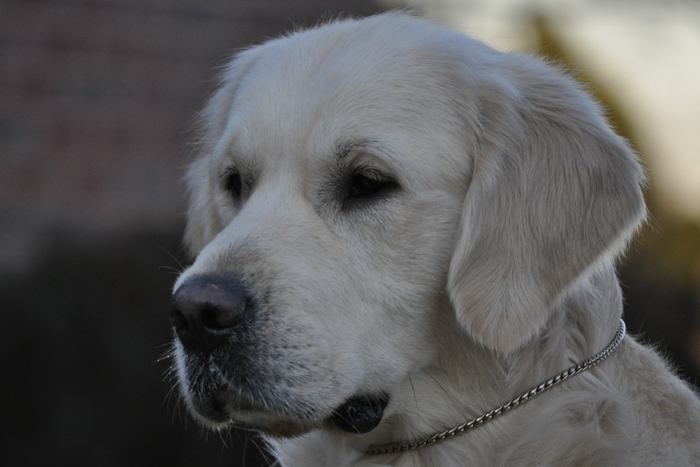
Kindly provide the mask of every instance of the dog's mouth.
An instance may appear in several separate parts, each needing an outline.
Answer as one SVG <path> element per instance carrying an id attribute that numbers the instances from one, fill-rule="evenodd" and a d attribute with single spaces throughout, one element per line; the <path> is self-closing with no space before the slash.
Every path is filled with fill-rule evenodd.
<path id="1" fill-rule="evenodd" d="M 214 429 L 220 429 L 232 426 L 256 430 L 275 437 L 284 438 L 299 436 L 319 426 L 313 419 L 285 415 L 245 396 L 235 392 L 219 390 L 211 392 L 207 395 L 199 395 L 192 398 L 190 409 L 204 425 Z"/>
<path id="2" fill-rule="evenodd" d="M 362 434 L 370 432 L 380 424 L 389 401 L 389 396 L 386 392 L 357 393 L 335 407 L 322 399 L 313 400 L 309 394 L 296 390 L 291 386 L 271 385 L 264 374 L 259 372 L 246 373 L 238 367 L 232 370 L 212 356 L 205 358 L 201 355 L 193 354 L 186 358 L 183 354 L 178 357 L 182 364 L 177 365 L 179 377 L 188 407 L 193 415 L 205 426 L 217 430 L 235 425 L 260 431 L 276 437 L 292 437 L 301 435 L 314 429 L 334 425 L 339 429 L 351 434 Z M 231 360 L 226 356 L 225 361 Z"/>
<path id="3" fill-rule="evenodd" d="M 325 423 L 305 418 L 291 418 L 287 416 L 283 416 L 262 408 L 259 404 L 239 396 L 232 398 L 230 394 L 220 391 L 211 392 L 209 396 L 194 403 L 194 410 L 206 424 L 218 427 L 232 424 L 257 430 L 276 437 L 291 437 L 303 434 Z M 370 432 L 380 424 L 389 401 L 388 394 L 369 396 L 355 396 L 350 398 L 337 407 L 327 419 L 340 429 L 348 433 L 357 434 L 362 434 Z"/>
<path id="4" fill-rule="evenodd" d="M 204 424 L 216 429 L 232 425 L 258 430 L 272 436 L 284 438 L 298 436 L 330 422 L 343 431 L 354 434 L 362 434 L 370 432 L 380 424 L 389 401 L 389 394 L 363 395 L 353 396 L 334 409 L 330 416 L 312 413 L 296 414 L 283 414 L 269 407 L 269 401 L 260 402 L 229 388 L 217 385 L 191 399 L 191 409 Z"/>

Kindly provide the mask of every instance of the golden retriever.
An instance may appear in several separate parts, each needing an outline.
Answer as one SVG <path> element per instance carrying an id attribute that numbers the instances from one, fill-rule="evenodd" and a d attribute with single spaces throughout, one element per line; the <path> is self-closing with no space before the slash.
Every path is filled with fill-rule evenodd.
<path id="1" fill-rule="evenodd" d="M 185 239 L 195 260 L 175 284 L 171 320 L 175 331 L 174 366 L 185 403 L 200 422 L 214 430 L 236 425 L 265 432 L 282 466 L 700 466 L 700 403 L 695 393 L 672 373 L 661 358 L 623 333 L 621 293 L 613 263 L 646 212 L 640 188 L 644 173 L 626 143 L 611 131 L 597 106 L 572 80 L 540 60 L 503 52 L 401 12 L 358 20 L 348 19 L 297 32 L 239 53 L 224 70 L 220 87 L 203 112 L 201 149 L 188 174 L 191 198 Z"/>

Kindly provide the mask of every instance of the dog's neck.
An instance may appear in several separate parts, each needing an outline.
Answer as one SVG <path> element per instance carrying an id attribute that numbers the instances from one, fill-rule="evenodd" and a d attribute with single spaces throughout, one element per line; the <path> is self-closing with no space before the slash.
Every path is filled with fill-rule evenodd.
<path id="1" fill-rule="evenodd" d="M 625 335 L 625 323 L 621 319 L 617 330 L 612 340 L 605 349 L 593 356 L 565 370 L 515 397 L 509 401 L 481 415 L 461 424 L 427 436 L 415 441 L 371 447 L 366 453 L 372 455 L 395 453 L 430 447 L 457 437 L 496 419 L 570 379 L 594 367 L 609 357 L 617 349 Z"/>
<path id="2" fill-rule="evenodd" d="M 537 338 L 516 351 L 506 355 L 484 348 L 469 337 L 457 324 L 452 313 L 443 313 L 437 318 L 446 321 L 435 326 L 441 334 L 434 339 L 439 345 L 432 363 L 406 379 L 392 395 L 392 401 L 380 426 L 370 433 L 360 436 L 347 436 L 345 441 L 362 452 L 370 445 L 380 445 L 418 439 L 446 428 L 459 425 L 504 403 L 577 363 L 584 361 L 607 346 L 617 326 L 621 311 L 621 295 L 613 270 L 598 271 L 577 288 L 577 292 L 561 300 L 547 324 Z M 459 438 L 455 443 L 477 444 L 484 448 L 485 438 L 475 430 L 474 434 Z"/>

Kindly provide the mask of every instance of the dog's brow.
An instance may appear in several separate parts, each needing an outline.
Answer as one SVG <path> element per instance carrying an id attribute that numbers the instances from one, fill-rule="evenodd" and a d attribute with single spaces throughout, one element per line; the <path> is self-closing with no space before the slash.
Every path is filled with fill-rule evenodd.
<path id="1" fill-rule="evenodd" d="M 356 140 L 354 141 L 340 141 L 335 145 L 335 149 L 333 152 L 336 158 L 341 161 L 345 160 L 353 151 L 360 150 L 366 150 L 369 148 L 377 148 L 376 142 L 369 140 Z"/>

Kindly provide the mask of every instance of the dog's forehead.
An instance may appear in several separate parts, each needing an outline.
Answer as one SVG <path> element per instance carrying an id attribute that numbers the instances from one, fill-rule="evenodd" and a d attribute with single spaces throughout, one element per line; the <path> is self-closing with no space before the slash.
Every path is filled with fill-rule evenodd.
<path id="1" fill-rule="evenodd" d="M 316 159 L 332 157 L 339 145 L 371 141 L 385 148 L 384 157 L 402 154 L 407 147 L 416 150 L 422 146 L 428 151 L 449 132 L 458 133 L 464 126 L 455 108 L 452 90 L 456 88 L 441 46 L 445 41 L 416 38 L 409 19 L 407 25 L 401 22 L 387 32 L 386 28 L 372 29 L 371 23 L 347 23 L 306 31 L 263 45 L 256 60 L 239 84 L 228 123 L 228 141 L 235 145 L 238 153 L 258 161 L 291 161 L 298 167 L 300 157 L 312 162 Z M 432 121 L 442 121 L 440 129 L 426 123 Z M 393 163 L 407 162 L 398 157 Z M 412 164 L 421 162 L 413 157 Z"/>

